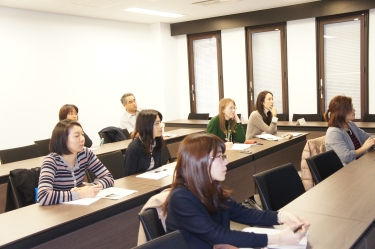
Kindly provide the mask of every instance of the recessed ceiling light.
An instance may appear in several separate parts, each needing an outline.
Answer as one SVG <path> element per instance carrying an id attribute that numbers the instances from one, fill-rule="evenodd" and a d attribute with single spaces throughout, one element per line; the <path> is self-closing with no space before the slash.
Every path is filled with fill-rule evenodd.
<path id="1" fill-rule="evenodd" d="M 172 18 L 181 17 L 185 15 L 180 14 L 164 12 L 160 11 L 145 9 L 139 8 L 135 8 L 136 7 L 132 8 L 128 8 L 123 10 L 133 12 L 139 13 L 153 15 L 163 16 L 168 17 L 174 17 Z"/>

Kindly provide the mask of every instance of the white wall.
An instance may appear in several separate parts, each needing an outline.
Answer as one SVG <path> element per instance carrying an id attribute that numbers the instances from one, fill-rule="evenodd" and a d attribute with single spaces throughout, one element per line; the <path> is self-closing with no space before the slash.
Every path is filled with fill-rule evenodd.
<path id="1" fill-rule="evenodd" d="M 292 120 L 293 113 L 317 113 L 316 78 L 317 80 L 316 55 L 316 39 L 315 18 L 308 18 L 310 19 L 305 19 L 287 22 L 287 48 L 288 82 L 289 112 L 289 120 Z"/>
<path id="2" fill-rule="evenodd" d="M 99 141 L 98 131 L 107 126 L 118 126 L 120 118 L 124 110 L 120 102 L 121 95 L 126 92 L 133 92 L 140 107 L 157 109 L 163 113 L 165 121 L 180 118 L 186 118 L 190 111 L 187 42 L 186 35 L 171 37 L 169 24 L 156 24 L 150 25 L 103 20 L 0 7 L 0 106 L 2 113 L 0 132 L 0 150 L 30 144 L 37 140 L 49 137 L 54 126 L 58 120 L 58 110 L 63 104 L 72 103 L 79 107 L 80 123 L 96 145 Z M 314 18 L 287 22 L 289 95 L 289 113 L 316 112 L 316 84 L 315 23 Z M 247 112 L 246 66 L 245 55 L 245 32 L 243 28 L 222 30 L 224 96 L 236 99 L 238 110 L 246 120 Z M 375 8 L 370 13 L 369 70 L 370 104 L 370 112 L 375 114 L 375 101 L 372 95 L 375 89 Z"/>
<path id="3" fill-rule="evenodd" d="M 79 120 L 82 124 L 85 131 L 95 144 L 99 143 L 98 131 L 107 126 L 119 126 L 119 122 L 124 110 L 120 102 L 120 98 L 124 92 L 133 92 L 137 99 L 139 106 L 146 108 L 155 108 L 163 112 L 165 108 L 164 97 L 165 82 L 160 79 L 160 75 L 156 75 L 149 73 L 154 65 L 150 55 L 155 56 L 154 47 L 158 45 L 153 42 L 155 35 L 149 25 L 103 20 L 0 7 L 0 107 L 2 113 L 0 135 L 0 149 L 16 147 L 31 144 L 35 140 L 48 138 L 58 120 L 58 112 L 61 106 L 67 103 L 71 103 L 79 106 Z"/>
<path id="4" fill-rule="evenodd" d="M 246 57 L 246 48 L 245 29 L 243 28 L 224 30 L 221 32 L 222 52 L 223 75 L 224 91 L 224 97 L 228 98 L 232 98 L 236 103 L 237 109 L 237 113 L 241 113 L 241 120 L 248 120 L 247 96 L 247 92 Z M 217 101 L 217 105 L 220 103 Z"/>

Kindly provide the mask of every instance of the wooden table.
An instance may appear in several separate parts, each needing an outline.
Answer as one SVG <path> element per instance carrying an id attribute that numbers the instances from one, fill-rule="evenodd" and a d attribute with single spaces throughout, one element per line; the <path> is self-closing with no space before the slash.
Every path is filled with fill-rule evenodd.
<path id="1" fill-rule="evenodd" d="M 138 184 L 126 178 L 115 180 L 115 187 L 137 190 L 138 192 L 118 200 L 102 199 L 88 206 L 65 205 L 63 204 L 47 206 L 41 206 L 37 204 L 32 205 L 6 213 L 0 214 L 0 222 L 1 226 L 0 235 L 0 247 L 9 248 L 83 248 L 91 247 L 96 248 L 129 248 L 135 245 L 137 240 L 139 223 L 138 214 L 143 205 L 150 197 L 159 192 L 159 188 L 148 185 Z"/>
<path id="2" fill-rule="evenodd" d="M 375 151 L 372 150 L 359 159 L 352 162 L 309 190 L 298 198 L 281 209 L 297 213 L 312 214 L 324 217 L 326 222 L 316 222 L 311 219 L 312 227 L 317 226 L 314 231 L 323 230 L 327 230 L 327 227 L 332 227 L 332 232 L 339 229 L 341 237 L 331 237 L 331 233 L 315 239 L 309 237 L 309 248 L 375 248 L 375 181 Z M 332 247 L 326 247 L 320 246 L 323 240 L 331 241 Z M 333 218 L 337 219 L 337 221 L 329 220 Z M 344 242 L 344 246 L 340 245 Z"/>
<path id="3" fill-rule="evenodd" d="M 138 178 L 134 176 L 129 176 L 115 181 L 115 186 L 138 190 L 136 194 L 117 201 L 109 200 L 101 200 L 89 206 L 78 206 L 61 204 L 43 207 L 36 204 L 6 213 L 0 214 L 0 247 L 19 248 L 65 248 L 69 247 L 122 248 L 130 248 L 136 245 L 139 226 L 138 213 L 146 201 L 153 195 L 170 185 L 172 181 L 172 176 L 158 180 L 154 180 Z M 255 185 L 252 175 L 267 168 L 275 167 L 294 160 L 300 161 L 302 149 L 306 141 L 306 136 L 305 135 L 289 140 L 270 141 L 260 140 L 263 144 L 252 147 L 253 154 L 245 154 L 238 151 L 227 151 L 229 159 L 227 178 L 225 184 L 234 189 L 233 197 L 238 201 L 242 201 L 255 193 Z M 297 154 L 296 149 L 301 149 Z M 288 155 L 292 156 L 288 161 Z"/>
<path id="4" fill-rule="evenodd" d="M 207 126 L 210 121 L 211 120 L 195 120 L 181 119 L 179 119 L 177 120 L 166 121 L 165 124 L 165 130 L 168 131 L 169 129 L 184 128 L 198 128 L 205 129 L 206 131 Z M 246 131 L 248 121 L 242 121 L 245 131 Z"/>
<path id="5" fill-rule="evenodd" d="M 1 165 L 0 166 L 0 213 L 4 212 L 5 208 L 6 191 L 9 173 L 11 170 L 23 168 L 28 169 L 41 166 L 45 157 L 46 156 L 41 156 L 43 157 L 34 158 Z M 169 137 L 164 137 L 169 150 L 172 157 L 176 157 L 177 153 L 178 147 L 181 141 L 188 135 L 196 133 L 205 132 L 205 130 L 201 129 L 191 128 L 189 129 L 180 128 L 166 132 L 170 134 L 174 135 Z M 128 146 L 132 140 L 128 139 L 129 140 L 125 140 L 117 142 L 104 144 L 101 146 L 92 146 L 93 151 L 96 155 L 100 155 L 112 152 L 118 150 L 126 150 Z"/>

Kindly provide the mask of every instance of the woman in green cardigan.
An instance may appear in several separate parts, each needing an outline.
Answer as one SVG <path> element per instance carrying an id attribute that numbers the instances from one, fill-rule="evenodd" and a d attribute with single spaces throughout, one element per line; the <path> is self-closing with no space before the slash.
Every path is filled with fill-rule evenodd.
<path id="1" fill-rule="evenodd" d="M 226 146 L 231 146 L 234 142 L 241 143 L 245 143 L 245 134 L 243 126 L 239 118 L 236 114 L 236 106 L 234 100 L 229 98 L 222 98 L 219 103 L 219 114 L 211 119 L 207 127 L 207 133 L 215 134 L 219 137 L 225 142 Z"/>

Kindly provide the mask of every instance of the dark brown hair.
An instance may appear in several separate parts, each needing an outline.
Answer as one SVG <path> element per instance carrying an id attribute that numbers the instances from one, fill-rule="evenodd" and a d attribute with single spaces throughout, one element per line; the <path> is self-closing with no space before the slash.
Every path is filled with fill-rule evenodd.
<path id="1" fill-rule="evenodd" d="M 347 114 L 348 114 L 353 111 L 352 100 L 350 97 L 342 96 L 338 95 L 340 96 L 335 96 L 330 102 L 328 108 L 328 109 L 324 114 L 324 118 L 328 123 L 328 127 L 334 127 L 341 128 L 343 125 L 347 124 L 346 119 Z"/>
<path id="2" fill-rule="evenodd" d="M 56 153 L 60 155 L 67 155 L 72 154 L 70 150 L 68 149 L 67 144 L 68 138 L 70 131 L 70 129 L 74 126 L 78 126 L 82 128 L 82 127 L 78 122 L 68 119 L 64 119 L 66 120 L 60 121 L 58 122 L 52 132 L 49 147 L 50 152 L 52 152 Z"/>
<path id="3" fill-rule="evenodd" d="M 263 104 L 265 100 L 266 95 L 269 94 L 273 95 L 272 93 L 266 90 L 261 92 L 258 95 L 256 103 L 256 108 L 261 116 L 262 116 L 264 122 L 269 126 L 272 120 L 272 114 L 271 112 L 267 112 L 267 116 L 264 112 L 264 106 Z"/>
<path id="4" fill-rule="evenodd" d="M 213 134 L 197 133 L 186 137 L 181 143 L 178 151 L 176 168 L 175 169 L 173 182 L 171 188 L 171 192 L 177 187 L 181 186 L 189 189 L 194 195 L 198 197 L 210 214 L 216 213 L 219 208 L 225 209 L 229 208 L 222 203 L 227 200 L 231 192 L 220 182 L 212 179 L 210 174 L 213 160 L 217 155 L 225 152 L 225 144 L 220 138 Z M 169 195 L 163 205 L 163 211 L 166 215 L 170 195 Z"/>
<path id="5" fill-rule="evenodd" d="M 70 104 L 66 104 L 60 108 L 59 115 L 59 120 L 61 121 L 66 119 L 68 114 L 74 109 L 76 112 L 78 116 L 78 113 L 78 107 L 74 105 Z M 77 121 L 78 119 L 78 118 L 77 116 Z"/>
<path id="6" fill-rule="evenodd" d="M 150 151 L 151 145 L 153 145 L 155 140 L 157 145 L 153 148 L 153 152 L 157 152 L 160 151 L 164 143 L 163 136 L 153 138 L 154 127 L 154 123 L 158 115 L 161 122 L 163 117 L 161 113 L 155 110 L 150 109 L 146 110 L 141 110 L 137 117 L 134 132 L 137 135 L 132 139 L 139 139 L 138 134 L 141 138 L 142 142 L 142 151 L 146 156 L 151 157 L 151 153 Z"/>
<path id="7" fill-rule="evenodd" d="M 227 98 L 222 98 L 219 103 L 219 117 L 220 129 L 224 132 L 222 133 L 226 134 L 228 133 L 227 128 L 225 125 L 225 116 L 223 112 L 225 110 L 226 106 L 230 104 L 232 102 L 236 107 L 236 105 L 233 99 Z M 236 133 L 235 129 L 236 121 L 236 120 L 229 119 L 228 121 L 230 125 L 230 129 L 232 133 Z"/>

